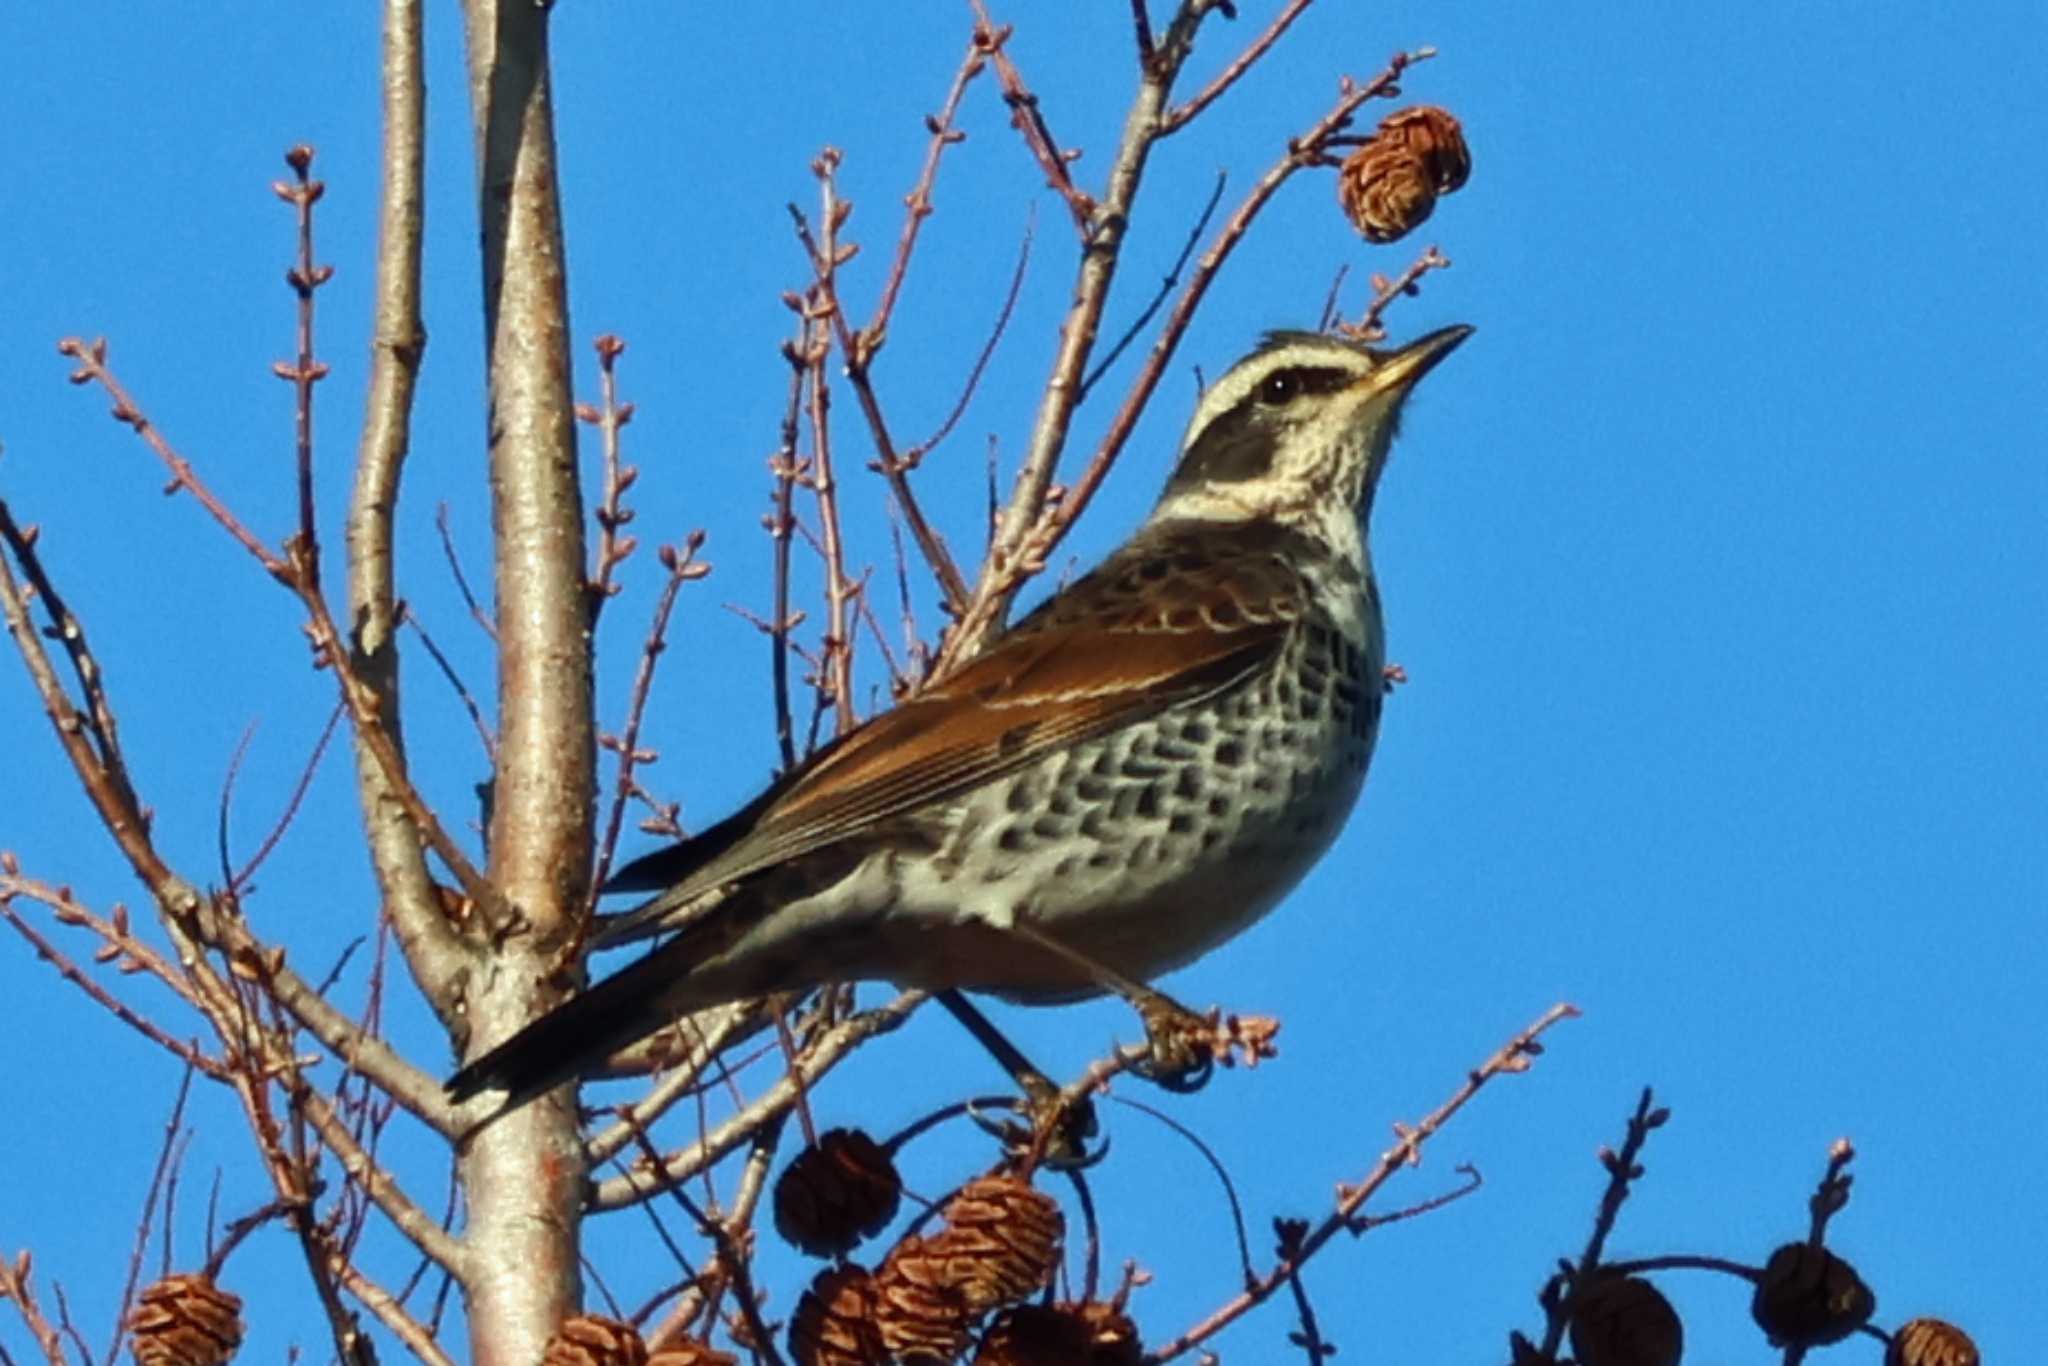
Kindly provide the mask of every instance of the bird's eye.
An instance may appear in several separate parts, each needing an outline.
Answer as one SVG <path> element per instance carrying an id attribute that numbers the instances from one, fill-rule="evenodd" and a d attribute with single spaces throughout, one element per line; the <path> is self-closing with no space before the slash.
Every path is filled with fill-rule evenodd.
<path id="1" fill-rule="evenodd" d="M 1261 382 L 1258 392 L 1260 402 L 1273 406 L 1285 405 L 1302 391 L 1301 377 L 1292 370 L 1283 370 L 1268 376 Z"/>

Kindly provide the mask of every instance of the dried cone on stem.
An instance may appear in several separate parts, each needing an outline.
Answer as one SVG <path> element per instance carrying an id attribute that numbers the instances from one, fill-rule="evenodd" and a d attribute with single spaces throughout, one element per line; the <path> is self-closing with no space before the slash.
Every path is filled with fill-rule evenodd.
<path id="1" fill-rule="evenodd" d="M 1438 196 L 1458 190 L 1469 176 L 1471 163 L 1458 121 L 1446 111 L 1432 106 L 1418 106 L 1394 112 L 1381 122 L 1376 134 L 1345 159 L 1337 176 L 1341 210 L 1363 236 L 1376 243 L 1392 242 L 1404 236 L 1431 216 Z"/>
<path id="2" fill-rule="evenodd" d="M 1640 1278 L 1609 1275 L 1593 1280 L 1573 1301 L 1569 1329 L 1573 1356 L 1583 1366 L 1678 1366 L 1682 1356 L 1683 1330 L 1675 1310 L 1653 1284 Z"/>
<path id="3" fill-rule="evenodd" d="M 798 1303 L 788 1330 L 788 1347 L 796 1366 L 881 1366 L 888 1360 L 876 1323 L 875 1287 L 868 1272 L 856 1264 L 828 1268 L 815 1278 Z"/>
<path id="4" fill-rule="evenodd" d="M 232 1358 L 242 1342 L 241 1298 L 219 1288 L 208 1277 L 190 1273 L 169 1276 L 143 1289 L 128 1322 L 133 1356 L 138 1366 L 221 1366 Z"/>
<path id="5" fill-rule="evenodd" d="M 841 1255 L 881 1230 L 894 1217 L 900 1204 L 902 1184 L 889 1153 L 861 1130 L 833 1128 L 795 1157 L 776 1183 L 773 1198 L 774 1225 L 785 1240 L 808 1254 L 825 1257 Z"/>
<path id="6" fill-rule="evenodd" d="M 1980 1355 L 1973 1341 L 1960 1328 L 1939 1319 L 1924 1317 L 1911 1320 L 1894 1333 L 1885 1357 L 1885 1366 L 1980 1366 Z"/>
<path id="7" fill-rule="evenodd" d="M 1117 1304 L 1104 1301 L 1066 1302 L 1056 1306 L 1024 1305 L 1004 1311 L 990 1324 L 973 1359 L 975 1366 L 1140 1366 L 1142 1347 L 1135 1324 Z"/>
<path id="8" fill-rule="evenodd" d="M 1825 1248 L 1798 1241 L 1780 1246 L 1772 1255 L 1760 1277 L 1752 1301 L 1752 1316 L 1775 1345 L 1808 1348 L 1839 1342 L 1861 1328 L 1875 1311 L 1875 1298 L 1851 1265 Z"/>
<path id="9" fill-rule="evenodd" d="M 646 1366 L 740 1366 L 738 1357 L 733 1354 L 717 1350 L 698 1341 L 682 1341 L 653 1354 L 647 1360 Z"/>
<path id="10" fill-rule="evenodd" d="M 908 1236 L 894 1248 L 876 1274 L 876 1319 L 885 1347 L 908 1359 L 951 1360 L 966 1347 L 973 1321 L 993 1309 L 1018 1302 L 1042 1288 L 1052 1276 L 1061 1248 L 1065 1224 L 1056 1202 L 1022 1180 L 999 1176 L 981 1178 L 964 1185 L 943 1208 L 944 1229 L 932 1237 Z"/>
<path id="11" fill-rule="evenodd" d="M 618 1320 L 596 1315 L 577 1315 L 564 1320 L 548 1343 L 541 1360 L 541 1366 L 647 1366 L 648 1354 L 644 1341 L 633 1326 Z"/>

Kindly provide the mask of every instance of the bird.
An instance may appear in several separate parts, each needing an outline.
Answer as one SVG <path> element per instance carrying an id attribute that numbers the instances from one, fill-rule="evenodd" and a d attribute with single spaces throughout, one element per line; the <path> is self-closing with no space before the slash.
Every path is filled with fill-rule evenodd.
<path id="1" fill-rule="evenodd" d="M 493 1092 L 508 1109 L 597 1069 L 607 1057 L 701 1009 L 752 997 L 863 979 L 1047 1005 L 1118 991 L 1140 1007 L 1149 1035 L 1179 1008 L 1147 984 L 1230 939 L 1269 911 L 1331 846 L 1360 796 L 1380 725 L 1386 656 L 1381 602 L 1367 542 L 1370 513 L 1408 395 L 1474 329 L 1458 324 L 1387 351 L 1326 332 L 1275 331 L 1201 393 L 1158 503 L 1122 546 L 1011 625 L 970 661 L 813 752 L 726 820 L 622 867 L 604 890 L 651 893 L 641 905 L 600 920 L 591 942 L 598 950 L 654 939 L 657 945 L 466 1064 L 446 1084 L 455 1103 Z"/>

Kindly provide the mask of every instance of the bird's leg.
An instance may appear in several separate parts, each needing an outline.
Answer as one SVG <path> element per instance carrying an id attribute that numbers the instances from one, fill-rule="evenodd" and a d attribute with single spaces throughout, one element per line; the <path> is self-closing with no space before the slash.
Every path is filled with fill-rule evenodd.
<path id="1" fill-rule="evenodd" d="M 1165 1089 L 1183 1093 L 1197 1090 L 1206 1083 L 1214 1067 L 1217 1020 L 1198 1013 L 1146 984 L 1137 981 L 1027 925 L 1018 924 L 1012 932 L 1084 970 L 1099 985 L 1123 997 L 1136 1010 L 1145 1029 L 1150 1058 L 1133 1069 Z"/>
<path id="2" fill-rule="evenodd" d="M 1024 1111 L 1031 1123 L 1033 1143 L 1042 1135 L 1045 1165 L 1055 1169 L 1076 1168 L 1091 1164 L 1086 1142 L 1098 1131 L 1092 1103 L 1085 1098 L 1071 1104 L 1065 1102 L 1057 1085 L 1025 1056 L 958 989 L 936 992 L 936 999 L 997 1060 L 1024 1093 Z"/>

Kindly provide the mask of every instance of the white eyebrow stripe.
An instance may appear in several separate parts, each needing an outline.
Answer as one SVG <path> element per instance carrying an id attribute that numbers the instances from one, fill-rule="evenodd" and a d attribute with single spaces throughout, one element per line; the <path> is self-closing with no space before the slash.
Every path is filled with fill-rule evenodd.
<path id="1" fill-rule="evenodd" d="M 1263 379 L 1277 370 L 1298 367 L 1342 368 L 1364 374 L 1372 364 L 1371 357 L 1361 349 L 1335 338 L 1313 338 L 1305 334 L 1289 334 L 1292 339 L 1268 346 L 1237 363 L 1204 392 L 1190 420 L 1180 449 L 1184 455 L 1197 435 L 1220 416 L 1240 404 Z"/>

